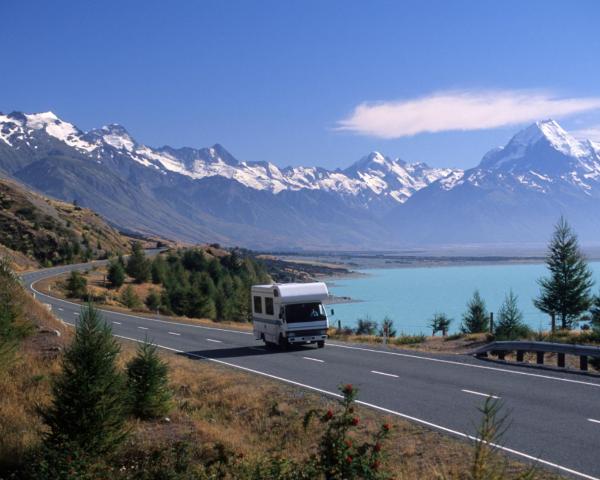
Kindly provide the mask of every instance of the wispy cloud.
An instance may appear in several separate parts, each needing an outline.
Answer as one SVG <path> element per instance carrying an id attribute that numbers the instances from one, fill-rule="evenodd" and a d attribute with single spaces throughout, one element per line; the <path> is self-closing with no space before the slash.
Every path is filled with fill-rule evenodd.
<path id="1" fill-rule="evenodd" d="M 561 98 L 548 92 L 539 91 L 509 90 L 487 91 L 451 91 L 434 93 L 423 97 L 398 101 L 363 103 L 357 106 L 349 117 L 338 122 L 337 130 L 347 131 L 384 138 L 399 138 L 425 132 L 438 132 L 456 130 L 476 130 L 493 128 L 543 119 L 549 117 L 561 117 L 586 111 L 600 109 L 600 97 Z"/>
<path id="2" fill-rule="evenodd" d="M 581 139 L 589 139 L 595 141 L 600 142 L 600 125 L 593 125 L 588 127 L 576 130 L 571 132 L 574 137 Z"/>

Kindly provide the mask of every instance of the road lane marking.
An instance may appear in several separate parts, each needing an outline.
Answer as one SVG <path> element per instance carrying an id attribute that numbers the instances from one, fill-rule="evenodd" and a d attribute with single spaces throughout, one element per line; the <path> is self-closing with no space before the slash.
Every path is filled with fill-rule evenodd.
<path id="1" fill-rule="evenodd" d="M 211 339 L 207 338 L 206 340 L 210 342 L 218 343 L 222 343 L 222 341 L 218 340 Z"/>
<path id="2" fill-rule="evenodd" d="M 117 325 L 121 325 L 121 322 L 113 321 L 112 323 Z"/>
<path id="3" fill-rule="evenodd" d="M 59 311 L 64 311 L 63 308 L 58 308 Z"/>
<path id="4" fill-rule="evenodd" d="M 77 316 L 81 314 L 78 312 L 73 312 L 73 314 Z"/>
<path id="5" fill-rule="evenodd" d="M 363 347 L 357 347 L 328 342 L 328 346 L 383 354 L 428 361 L 446 364 L 462 366 L 473 368 L 500 372 L 518 375 L 534 377 L 551 380 L 596 387 L 600 387 L 600 383 L 588 382 L 584 381 L 552 376 L 501 368 L 467 363 L 455 361 L 409 354 L 405 353 L 387 351 L 381 350 L 371 349 Z"/>
<path id="6" fill-rule="evenodd" d="M 482 396 L 495 399 L 499 399 L 500 397 L 494 395 L 465 389 L 461 389 L 461 391 L 467 393 L 475 395 Z"/>
<path id="7" fill-rule="evenodd" d="M 325 363 L 324 360 L 314 358 L 310 357 L 301 357 L 304 359 L 312 361 L 321 363 Z"/>
<path id="8" fill-rule="evenodd" d="M 180 336 L 180 333 L 173 332 L 169 331 L 168 334 L 178 336 Z"/>
<path id="9" fill-rule="evenodd" d="M 187 353 L 182 350 L 153 343 L 158 347 L 173 352 L 227 366 L 273 379 L 297 386 L 321 393 L 325 395 L 337 398 L 344 398 L 341 394 L 305 384 L 289 379 L 221 360 L 192 353 Z M 355 400 L 356 403 L 362 405 L 424 425 L 459 437 L 468 439 L 472 441 L 481 441 L 478 437 L 445 427 L 431 422 L 380 406 L 359 400 Z M 495 448 L 514 455 L 579 477 L 588 480 L 600 480 L 600 477 L 595 477 L 558 464 L 554 463 L 502 445 L 488 442 L 484 442 Z M 119 335 L 114 336 L 139 343 L 143 343 L 142 340 L 132 338 Z"/>
<path id="10" fill-rule="evenodd" d="M 371 370 L 371 374 L 372 373 L 380 375 L 392 377 L 397 378 L 399 378 L 399 376 L 394 374 L 387 373 L 373 370 Z"/>
<path id="11" fill-rule="evenodd" d="M 143 327 L 139 326 L 136 328 L 143 330 L 148 330 L 148 329 L 147 327 Z"/>
<path id="12" fill-rule="evenodd" d="M 600 424 L 600 420 L 592 419 L 593 418 L 588 418 L 588 421 L 594 423 Z"/>

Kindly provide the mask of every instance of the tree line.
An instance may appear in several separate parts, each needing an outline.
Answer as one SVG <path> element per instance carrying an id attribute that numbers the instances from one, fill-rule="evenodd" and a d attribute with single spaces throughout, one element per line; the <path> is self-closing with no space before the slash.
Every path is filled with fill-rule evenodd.
<path id="1" fill-rule="evenodd" d="M 141 245 L 137 242 L 133 247 L 131 256 L 126 260 L 120 256 L 110 261 L 106 278 L 110 288 L 117 289 L 124 285 L 128 276 L 136 283 L 140 284 L 150 282 L 155 286 L 143 300 L 138 297 L 131 285 L 127 285 L 122 291 L 119 298 L 120 302 L 129 308 L 141 307 L 142 301 L 150 311 L 158 311 L 167 315 L 177 315 L 221 321 L 225 320 L 242 322 L 251 320 L 250 285 L 270 282 L 270 278 L 264 266 L 257 260 L 234 249 L 222 256 L 208 255 L 200 248 L 186 248 L 172 251 L 165 255 L 160 254 L 151 259 L 147 257 Z M 72 272 L 66 283 L 66 289 L 69 296 L 76 298 L 87 298 L 87 281 L 80 273 Z"/>

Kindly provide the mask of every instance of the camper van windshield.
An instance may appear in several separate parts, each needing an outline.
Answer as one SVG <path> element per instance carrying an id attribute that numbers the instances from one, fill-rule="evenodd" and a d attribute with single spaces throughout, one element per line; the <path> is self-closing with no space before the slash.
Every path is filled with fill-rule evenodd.
<path id="1" fill-rule="evenodd" d="M 321 303 L 304 303 L 300 304 L 286 305 L 286 323 L 296 323 L 301 322 L 325 320 L 326 316 L 324 308 Z"/>

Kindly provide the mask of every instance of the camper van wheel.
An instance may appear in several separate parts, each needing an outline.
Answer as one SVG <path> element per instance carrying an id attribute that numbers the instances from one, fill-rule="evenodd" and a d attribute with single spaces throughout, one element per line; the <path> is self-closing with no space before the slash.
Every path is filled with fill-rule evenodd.
<path id="1" fill-rule="evenodd" d="M 278 345 L 282 350 L 287 350 L 290 345 L 286 338 L 281 335 L 280 334 Z"/>
<path id="2" fill-rule="evenodd" d="M 325 344 L 325 341 L 318 341 L 317 343 L 317 347 L 320 348 L 324 348 Z"/>

